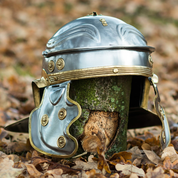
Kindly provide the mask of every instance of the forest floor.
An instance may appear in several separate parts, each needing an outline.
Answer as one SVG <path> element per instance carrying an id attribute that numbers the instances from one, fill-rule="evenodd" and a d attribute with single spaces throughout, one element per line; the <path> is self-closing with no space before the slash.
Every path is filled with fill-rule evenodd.
<path id="1" fill-rule="evenodd" d="M 49 0 L 45 1 L 41 0 L 5 0 L 1 0 L 0 5 L 0 103 L 0 177 L 5 178 L 19 177 L 17 178 L 46 177 L 108 177 L 112 178 L 123 177 L 178 177 L 178 131 L 177 127 L 178 119 L 178 19 L 178 1 L 170 0 L 152 0 L 148 1 L 142 0 L 114 0 L 110 1 L 104 0 L 59 0 L 61 1 Z M 46 43 L 58 29 L 68 22 L 82 16 L 93 13 L 91 12 L 95 11 L 99 14 L 112 16 L 120 19 L 134 26 L 142 32 L 150 46 L 156 47 L 156 51 L 152 54 L 153 64 L 153 71 L 159 78 L 158 88 L 161 100 L 161 104 L 165 109 L 170 125 L 172 142 L 166 149 L 161 150 L 158 137 L 162 127 L 155 127 L 140 129 L 128 130 L 127 150 L 123 152 L 118 153 L 107 159 L 104 157 L 103 153 L 98 153 L 98 157 L 91 155 L 87 157 L 81 157 L 73 159 L 53 159 L 40 154 L 31 147 L 28 138 L 28 134 L 6 132 L 3 127 L 20 119 L 28 117 L 34 106 L 31 84 L 32 81 L 41 77 L 42 53 L 45 49 Z M 151 91 L 149 98 L 152 105 L 154 95 Z"/>

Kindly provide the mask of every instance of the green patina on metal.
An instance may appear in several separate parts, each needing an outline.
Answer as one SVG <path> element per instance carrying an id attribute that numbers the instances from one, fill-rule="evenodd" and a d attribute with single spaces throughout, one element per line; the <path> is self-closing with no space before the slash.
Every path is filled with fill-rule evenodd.
<path id="1" fill-rule="evenodd" d="M 132 77 L 130 76 L 119 76 L 115 77 L 106 77 L 87 79 L 72 81 L 70 89 L 70 97 L 81 105 L 83 114 L 71 127 L 71 133 L 78 138 L 83 132 L 83 127 L 88 117 L 90 110 L 107 111 L 112 112 L 119 112 L 119 117 L 120 123 L 114 140 L 108 148 L 107 154 L 111 155 L 112 154 L 126 149 L 127 133 L 128 116 L 129 112 L 130 97 Z"/>

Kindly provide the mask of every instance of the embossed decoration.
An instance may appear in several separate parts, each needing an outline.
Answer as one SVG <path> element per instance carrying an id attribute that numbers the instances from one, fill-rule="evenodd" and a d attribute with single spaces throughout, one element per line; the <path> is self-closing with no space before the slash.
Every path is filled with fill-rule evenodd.
<path id="1" fill-rule="evenodd" d="M 60 120 L 66 119 L 65 118 L 67 114 L 67 113 L 66 109 L 62 108 L 61 108 L 58 113 L 58 116 Z"/>
<path id="2" fill-rule="evenodd" d="M 44 114 L 41 119 L 41 124 L 42 126 L 46 126 L 48 124 L 49 120 L 49 118 L 47 114 Z"/>
<path id="3" fill-rule="evenodd" d="M 48 64 L 48 70 L 49 72 L 53 72 L 55 65 L 53 60 L 50 60 Z"/>
<path id="4" fill-rule="evenodd" d="M 66 140 L 64 136 L 60 136 L 57 141 L 57 144 L 59 148 L 63 148 L 66 144 Z"/>
<path id="5" fill-rule="evenodd" d="M 103 18 L 101 18 L 100 21 L 101 21 L 103 26 L 107 26 L 108 25 L 105 19 Z"/>
<path id="6" fill-rule="evenodd" d="M 153 66 L 153 61 L 151 56 L 150 54 L 148 60 L 151 66 Z"/>
<path id="7" fill-rule="evenodd" d="M 64 58 L 59 58 L 56 63 L 56 66 L 58 70 L 62 70 L 64 68 L 65 64 L 64 60 L 62 59 Z"/>

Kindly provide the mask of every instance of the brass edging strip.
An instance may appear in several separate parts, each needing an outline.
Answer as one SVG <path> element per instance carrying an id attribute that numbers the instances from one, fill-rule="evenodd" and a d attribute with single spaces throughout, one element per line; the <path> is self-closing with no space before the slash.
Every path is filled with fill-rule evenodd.
<path id="1" fill-rule="evenodd" d="M 48 74 L 49 81 L 50 85 L 52 84 L 59 83 L 70 80 L 75 80 L 88 78 L 101 77 L 112 76 L 131 75 L 139 75 L 148 77 L 152 76 L 152 69 L 148 67 L 138 66 L 125 66 L 127 67 L 119 66 L 109 66 L 105 67 L 101 67 L 82 69 L 74 70 L 61 72 L 52 74 Z"/>

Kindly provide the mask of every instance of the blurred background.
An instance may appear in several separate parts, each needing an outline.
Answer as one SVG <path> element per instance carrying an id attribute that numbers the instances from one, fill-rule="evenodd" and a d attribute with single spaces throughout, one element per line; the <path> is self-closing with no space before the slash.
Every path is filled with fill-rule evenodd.
<path id="1" fill-rule="evenodd" d="M 28 115 L 34 106 L 31 87 L 31 81 L 41 77 L 42 52 L 45 48 L 47 42 L 59 28 L 70 21 L 82 16 L 90 14 L 94 11 L 100 14 L 116 17 L 134 26 L 142 32 L 150 46 L 156 47 L 156 51 L 152 54 L 154 71 L 159 77 L 159 81 L 158 88 L 161 96 L 162 104 L 165 108 L 168 117 L 178 122 L 178 1 L 174 0 L 116 0 L 44 0 L 1 0 L 0 3 L 0 122 L 3 126 L 7 121 L 20 119 Z"/>

